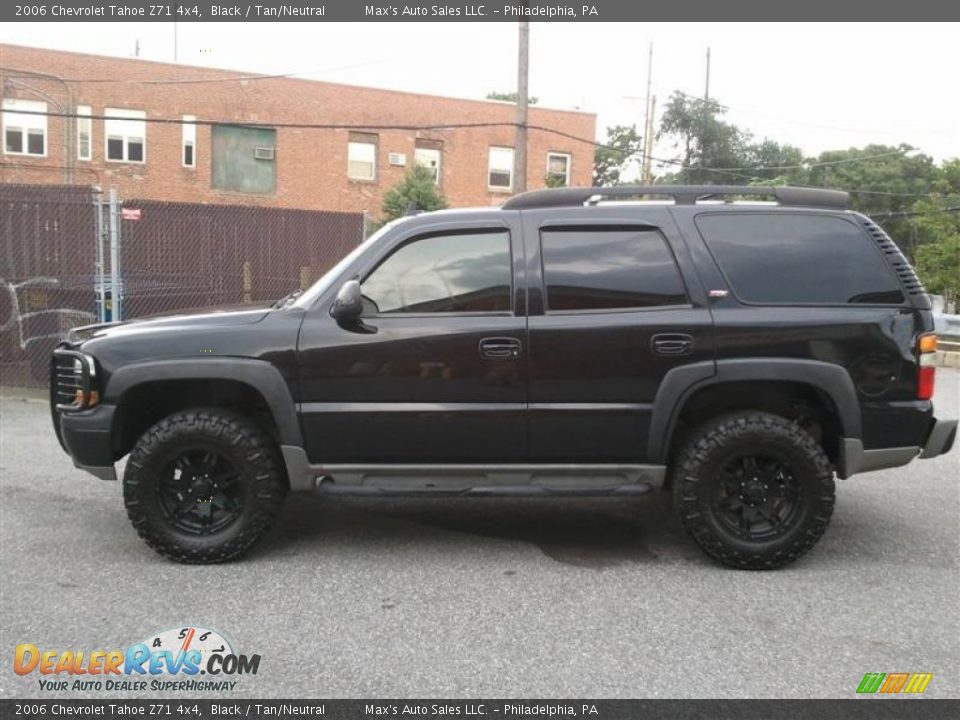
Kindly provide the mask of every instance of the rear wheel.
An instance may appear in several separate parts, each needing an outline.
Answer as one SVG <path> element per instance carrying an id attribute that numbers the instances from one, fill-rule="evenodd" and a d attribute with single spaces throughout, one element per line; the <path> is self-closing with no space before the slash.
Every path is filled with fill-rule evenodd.
<path id="1" fill-rule="evenodd" d="M 187 563 L 214 563 L 232 559 L 247 550 L 263 536 L 282 506 L 287 488 L 282 462 L 271 438 L 257 425 L 245 417 L 219 409 L 200 409 L 175 413 L 152 426 L 139 440 L 129 458 L 123 480 L 124 499 L 129 518 L 139 534 L 154 550 L 175 561 Z"/>
<path id="2" fill-rule="evenodd" d="M 674 507 L 681 522 L 703 550 L 724 564 L 742 569 L 774 569 L 791 563 L 811 549 L 825 531 L 833 511 L 835 497 L 832 466 L 818 443 L 796 424 L 782 417 L 760 412 L 743 412 L 717 418 L 696 429 L 678 454 L 672 477 Z"/>

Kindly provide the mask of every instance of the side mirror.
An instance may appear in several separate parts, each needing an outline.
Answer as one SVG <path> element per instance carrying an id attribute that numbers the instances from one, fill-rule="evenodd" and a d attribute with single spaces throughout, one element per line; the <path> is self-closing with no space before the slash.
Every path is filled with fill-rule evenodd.
<path id="1" fill-rule="evenodd" d="M 345 282 L 340 288 L 332 305 L 330 315 L 340 322 L 350 322 L 358 319 L 363 311 L 363 306 L 360 282 L 355 279 Z"/>

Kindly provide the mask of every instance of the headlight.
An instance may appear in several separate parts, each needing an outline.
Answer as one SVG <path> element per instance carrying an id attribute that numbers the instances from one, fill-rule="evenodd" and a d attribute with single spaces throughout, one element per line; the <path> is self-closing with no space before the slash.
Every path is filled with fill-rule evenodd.
<path id="1" fill-rule="evenodd" d="M 97 385 L 96 364 L 92 356 L 73 350 L 58 348 L 54 352 L 51 388 L 57 410 L 78 410 L 92 407 L 98 404 L 100 399 Z"/>

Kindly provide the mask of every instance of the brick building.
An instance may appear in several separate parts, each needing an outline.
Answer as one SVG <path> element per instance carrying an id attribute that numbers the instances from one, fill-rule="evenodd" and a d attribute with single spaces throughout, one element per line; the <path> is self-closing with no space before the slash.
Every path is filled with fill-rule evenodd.
<path id="1" fill-rule="evenodd" d="M 56 51 L 0 44 L 0 84 L 2 88 L 4 152 L 0 158 L 0 183 L 77 184 L 117 187 L 121 196 L 173 201 L 368 212 L 379 216 L 383 193 L 415 162 L 434 168 L 439 186 L 452 206 L 500 204 L 512 191 L 514 127 L 507 125 L 473 128 L 406 130 L 382 129 L 384 125 L 417 127 L 469 123 L 513 123 L 515 108 L 512 104 L 431 96 L 290 78 L 260 78 L 250 73 Z M 548 173 L 557 181 L 574 185 L 590 184 L 594 147 L 562 135 L 531 129 L 528 144 L 528 189 L 544 187 Z M 578 138 L 595 138 L 595 114 L 531 107 L 529 124 L 551 128 Z M 318 124 L 343 126 L 333 130 L 290 126 Z"/>

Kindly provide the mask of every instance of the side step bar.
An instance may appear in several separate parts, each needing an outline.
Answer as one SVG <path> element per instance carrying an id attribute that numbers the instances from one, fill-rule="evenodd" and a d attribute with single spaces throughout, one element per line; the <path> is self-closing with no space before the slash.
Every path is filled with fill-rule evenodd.
<path id="1" fill-rule="evenodd" d="M 316 492 L 321 495 L 342 496 L 387 497 L 411 497 L 436 496 L 459 497 L 563 497 L 638 496 L 652 492 L 654 488 L 648 483 L 640 483 L 601 487 L 551 487 L 539 485 L 482 485 L 464 489 L 443 487 L 441 480 L 434 487 L 414 488 L 341 484 L 329 479 L 322 479 L 316 486 Z"/>
<path id="2" fill-rule="evenodd" d="M 456 464 L 428 465 L 384 464 L 374 465 L 344 464 L 310 465 L 303 448 L 283 445 L 282 450 L 292 490 L 313 490 L 326 495 L 401 496 L 424 496 L 431 495 L 489 497 L 496 496 L 531 497 L 584 496 L 630 496 L 646 494 L 662 487 L 667 473 L 665 466 L 633 464 L 513 464 L 491 465 Z"/>

